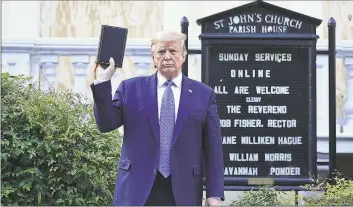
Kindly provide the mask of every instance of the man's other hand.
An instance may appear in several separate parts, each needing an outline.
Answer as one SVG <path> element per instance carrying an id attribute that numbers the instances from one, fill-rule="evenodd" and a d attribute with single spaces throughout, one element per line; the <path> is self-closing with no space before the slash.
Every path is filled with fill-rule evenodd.
<path id="1" fill-rule="evenodd" d="M 216 198 L 210 197 L 211 198 L 207 198 L 205 202 L 205 206 L 222 206 L 222 201 Z"/>

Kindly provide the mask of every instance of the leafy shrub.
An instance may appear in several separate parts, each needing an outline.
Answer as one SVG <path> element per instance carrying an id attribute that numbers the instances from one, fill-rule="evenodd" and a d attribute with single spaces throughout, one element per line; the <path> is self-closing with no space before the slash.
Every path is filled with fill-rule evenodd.
<path id="1" fill-rule="evenodd" d="M 276 191 L 273 187 L 269 186 L 263 186 L 265 187 L 261 187 L 256 191 L 248 191 L 244 192 L 242 196 L 238 200 L 234 201 L 229 205 L 232 206 L 290 206 L 294 204 L 294 197 L 293 199 L 287 198 L 286 199 L 282 198 L 282 197 L 286 196 L 286 192 L 280 191 Z"/>
<path id="2" fill-rule="evenodd" d="M 320 194 L 313 197 L 304 197 L 302 198 L 305 203 L 305 205 L 310 206 L 353 206 L 353 181 L 338 177 L 333 179 L 335 184 L 331 184 L 328 182 L 322 183 L 317 186 L 309 186 L 305 187 L 309 190 L 314 191 L 320 191 L 320 189 L 326 189 L 325 192 Z"/>
<path id="3" fill-rule="evenodd" d="M 316 186 L 312 185 L 302 186 L 306 191 L 318 192 L 313 196 L 297 196 L 297 200 L 305 206 L 353 206 L 353 181 L 343 178 L 337 178 L 339 177 L 335 178 L 334 177 L 335 185 L 329 184 L 329 182 L 324 182 L 317 185 Z M 269 186 L 260 187 L 258 191 L 248 191 L 244 192 L 240 199 L 231 202 L 230 206 L 295 206 L 295 196 L 287 195 L 286 196 L 286 192 L 280 191 L 276 191 L 273 187 Z M 322 190 L 325 189 L 325 192 Z"/>
<path id="4" fill-rule="evenodd" d="M 56 93 L 52 91 L 42 91 L 30 84 L 30 78 L 22 76 L 11 76 L 7 73 L 1 73 L 1 80 L 1 168 L 1 205 L 47 205 L 51 206 L 64 205 L 111 205 L 117 169 L 117 164 L 120 154 L 121 144 L 118 131 L 102 134 L 96 128 L 92 105 L 83 103 L 80 95 L 69 92 Z"/>

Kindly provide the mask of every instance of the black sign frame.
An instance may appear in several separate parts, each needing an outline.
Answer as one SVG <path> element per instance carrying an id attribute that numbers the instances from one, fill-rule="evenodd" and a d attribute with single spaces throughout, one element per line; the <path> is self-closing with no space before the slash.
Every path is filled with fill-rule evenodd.
<path id="1" fill-rule="evenodd" d="M 212 35 L 204 34 L 200 36 L 202 39 L 202 82 L 209 86 L 209 76 L 210 72 L 215 72 L 209 67 L 210 51 L 213 47 L 245 46 L 254 45 L 261 47 L 264 46 L 286 46 L 297 47 L 299 46 L 308 48 L 309 52 L 308 74 L 308 98 L 309 102 L 308 105 L 309 111 L 308 118 L 309 122 L 308 131 L 308 162 L 309 163 L 308 170 L 310 174 L 305 178 L 273 178 L 273 182 L 272 185 L 276 186 L 280 189 L 285 190 L 300 190 L 302 185 L 315 183 L 317 172 L 317 153 L 316 116 L 316 57 L 316 36 L 312 35 L 300 36 L 295 39 L 292 37 L 288 38 L 288 36 L 273 36 L 266 39 L 263 35 L 253 36 L 254 38 L 224 35 Z M 225 178 L 225 188 L 228 190 L 247 190 L 256 189 L 258 185 L 256 183 L 252 185 L 248 182 L 253 178 L 235 177 Z M 260 182 L 271 177 L 267 177 L 259 177 Z"/>
<path id="2" fill-rule="evenodd" d="M 306 166 L 298 166 L 307 170 L 304 175 L 300 175 L 281 177 L 282 176 L 273 177 L 269 175 L 265 177 L 253 176 L 225 176 L 225 190 L 256 190 L 262 185 L 271 185 L 280 190 L 305 190 L 301 186 L 308 184 L 315 184 L 317 177 L 317 157 L 316 110 L 316 42 L 318 38 L 316 34 L 316 28 L 321 24 L 321 20 L 267 3 L 261 0 L 256 1 L 197 20 L 197 24 L 201 26 L 201 33 L 199 37 L 201 41 L 201 81 L 207 85 L 212 87 L 210 81 L 211 73 L 217 72 L 217 62 L 213 62 L 211 69 L 211 49 L 218 47 L 242 47 L 247 46 L 264 47 L 269 46 L 274 47 L 281 46 L 297 48 L 302 47 L 307 48 L 308 52 L 306 72 L 307 84 L 304 93 L 302 88 L 299 93 L 307 94 L 306 103 L 307 109 L 307 124 L 305 130 L 308 138 L 306 147 L 303 143 L 302 148 L 308 156 L 303 158 L 307 160 Z M 269 32 L 268 28 L 273 28 L 279 25 L 287 28 L 283 30 Z M 217 94 L 216 101 L 221 100 L 225 103 L 224 98 L 219 99 Z M 302 138 L 306 138 L 306 134 L 302 134 Z M 232 82 L 227 79 L 228 83 Z M 223 110 L 219 107 L 219 111 Z"/>

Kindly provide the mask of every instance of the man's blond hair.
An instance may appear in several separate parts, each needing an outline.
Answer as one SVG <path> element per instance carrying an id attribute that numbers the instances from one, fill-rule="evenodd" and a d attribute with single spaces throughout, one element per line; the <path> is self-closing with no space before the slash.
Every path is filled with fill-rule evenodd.
<path id="1" fill-rule="evenodd" d="M 160 31 L 162 32 L 158 32 L 155 36 L 152 37 L 151 44 L 151 51 L 152 57 L 156 47 L 155 49 L 155 45 L 159 42 L 168 42 L 166 41 L 180 42 L 180 45 L 183 51 L 184 60 L 186 58 L 187 52 L 185 45 L 186 35 L 182 33 L 171 31 Z"/>

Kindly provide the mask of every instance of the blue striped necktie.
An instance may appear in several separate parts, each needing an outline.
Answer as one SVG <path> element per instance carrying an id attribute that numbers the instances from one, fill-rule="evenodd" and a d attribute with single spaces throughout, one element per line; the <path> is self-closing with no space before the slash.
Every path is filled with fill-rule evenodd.
<path id="1" fill-rule="evenodd" d="M 168 81 L 164 84 L 166 87 L 162 100 L 160 112 L 160 148 L 159 167 L 159 171 L 164 177 L 168 177 L 171 173 L 171 151 L 173 135 L 174 128 L 175 122 L 175 105 L 173 93 L 171 88 L 174 83 L 172 81 Z"/>

